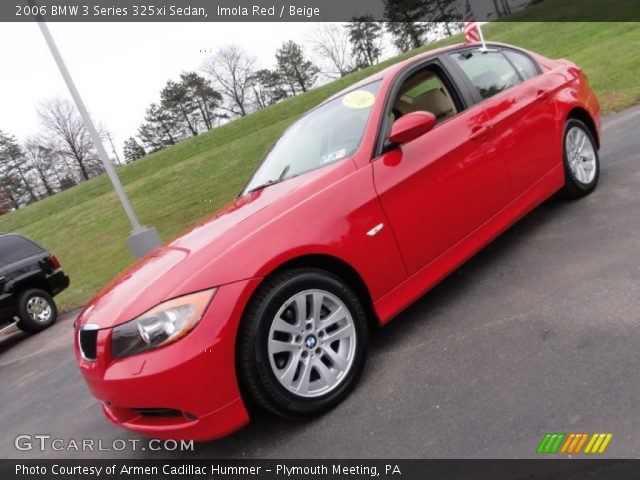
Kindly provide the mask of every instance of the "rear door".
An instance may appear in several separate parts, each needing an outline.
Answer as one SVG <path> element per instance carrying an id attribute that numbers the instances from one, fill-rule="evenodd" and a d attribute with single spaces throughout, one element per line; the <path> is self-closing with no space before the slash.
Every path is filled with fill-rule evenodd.
<path id="1" fill-rule="evenodd" d="M 375 186 L 384 210 L 402 251 L 408 271 L 412 274 L 435 259 L 472 232 L 506 205 L 512 197 L 507 169 L 494 144 L 494 136 L 486 114 L 481 107 L 467 108 L 464 92 L 457 88 L 456 79 L 447 73 L 439 60 L 419 66 L 400 76 L 387 101 L 386 124 L 381 128 L 380 138 L 387 138 L 391 123 L 401 115 L 418 110 L 431 111 L 438 120 L 437 125 L 428 133 L 406 144 L 393 148 L 377 147 L 384 152 L 373 160 Z M 430 71 L 436 76 L 424 75 Z"/>
<path id="2" fill-rule="evenodd" d="M 543 73 L 535 61 L 528 55 L 518 50 L 507 48 L 492 49 L 483 53 L 476 47 L 452 53 L 447 56 L 452 68 L 457 68 L 468 82 L 477 102 L 488 115 L 496 142 L 508 168 L 515 197 L 521 194 L 561 163 L 561 145 L 559 141 L 558 124 L 553 95 L 564 83 L 564 79 Z"/>

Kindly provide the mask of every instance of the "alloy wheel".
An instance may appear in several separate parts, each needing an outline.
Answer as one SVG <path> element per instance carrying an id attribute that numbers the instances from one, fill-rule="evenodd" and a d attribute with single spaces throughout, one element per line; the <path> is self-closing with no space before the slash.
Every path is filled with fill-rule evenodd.
<path id="1" fill-rule="evenodd" d="M 568 164 L 574 177 L 581 183 L 588 186 L 594 179 L 597 166 L 595 148 L 590 138 L 582 128 L 574 126 L 567 132 L 565 143 L 566 152 Z"/>
<path id="2" fill-rule="evenodd" d="M 336 295 L 325 290 L 313 289 L 296 293 L 284 303 L 275 315 L 270 328 L 268 340 L 268 354 L 272 371 L 282 386 L 296 395 L 307 398 L 317 397 L 333 391 L 344 379 L 353 365 L 356 349 L 356 331 L 353 318 L 348 308 Z"/>

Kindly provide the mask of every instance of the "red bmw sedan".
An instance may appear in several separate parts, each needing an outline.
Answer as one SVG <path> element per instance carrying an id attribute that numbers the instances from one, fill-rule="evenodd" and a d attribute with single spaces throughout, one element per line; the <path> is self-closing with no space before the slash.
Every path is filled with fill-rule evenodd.
<path id="1" fill-rule="evenodd" d="M 329 99 L 291 125 L 264 158 L 241 194 L 231 205 L 154 252 L 119 277 L 86 306 L 76 321 L 76 359 L 91 392 L 101 403 L 105 416 L 119 426 L 159 438 L 214 439 L 246 425 L 252 406 L 295 419 L 319 415 L 342 401 L 355 386 L 364 367 L 369 330 L 391 319 L 529 211 L 559 190 L 574 198 L 592 193 L 599 177 L 600 115 L 599 103 L 580 68 L 566 60 L 552 60 L 512 46 L 492 44 L 484 51 L 477 45 L 460 45 L 425 53 L 368 78 Z"/>

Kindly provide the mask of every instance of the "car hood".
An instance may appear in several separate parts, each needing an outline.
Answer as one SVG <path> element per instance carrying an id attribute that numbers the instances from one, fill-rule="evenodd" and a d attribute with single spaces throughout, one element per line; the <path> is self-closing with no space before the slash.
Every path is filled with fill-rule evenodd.
<path id="1" fill-rule="evenodd" d="M 101 328 L 109 328 L 133 319 L 166 300 L 197 291 L 249 278 L 246 272 L 216 269 L 216 260 L 224 255 L 238 243 L 305 198 L 322 183 L 332 181 L 328 178 L 343 174 L 338 171 L 355 168 L 352 162 L 340 162 L 342 166 L 328 167 L 296 177 L 237 199 L 202 223 L 198 224 L 177 238 L 153 251 L 124 272 L 104 288 L 84 309 L 78 317 L 77 325 L 93 324 Z"/>

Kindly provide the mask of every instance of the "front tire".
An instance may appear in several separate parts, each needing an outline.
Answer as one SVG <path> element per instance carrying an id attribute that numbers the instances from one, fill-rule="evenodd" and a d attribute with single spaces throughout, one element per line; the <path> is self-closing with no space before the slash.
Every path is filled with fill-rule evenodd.
<path id="1" fill-rule="evenodd" d="M 21 293 L 18 297 L 18 314 L 19 320 L 17 326 L 26 333 L 37 333 L 47 328 L 56 322 L 58 314 L 57 308 L 53 299 L 48 293 L 43 290 L 37 289 L 30 289 Z"/>
<path id="2" fill-rule="evenodd" d="M 565 172 L 565 183 L 563 191 L 568 198 L 579 198 L 590 194 L 596 187 L 599 177 L 600 167 L 598 151 L 594 137 L 591 131 L 582 121 L 575 119 L 569 119 L 565 125 L 563 140 L 564 166 Z"/>
<path id="3" fill-rule="evenodd" d="M 295 418 L 309 418 L 322 414 L 339 403 L 351 392 L 358 380 L 364 367 L 368 340 L 368 329 L 365 311 L 357 295 L 341 278 L 320 269 L 302 268 L 281 272 L 266 281 L 255 294 L 248 307 L 241 324 L 238 339 L 237 371 L 242 389 L 261 408 L 284 417 Z"/>

